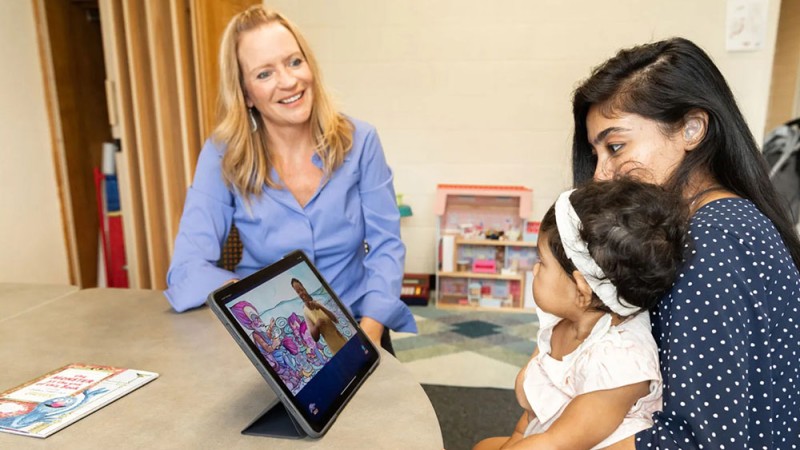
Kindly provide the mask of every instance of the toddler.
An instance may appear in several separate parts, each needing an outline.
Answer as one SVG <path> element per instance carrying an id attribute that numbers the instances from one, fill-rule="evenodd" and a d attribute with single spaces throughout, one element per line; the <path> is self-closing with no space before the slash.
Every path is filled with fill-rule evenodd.
<path id="1" fill-rule="evenodd" d="M 671 286 L 684 252 L 688 208 L 680 197 L 652 184 L 621 178 L 609 181 L 595 182 L 561 194 L 542 220 L 537 244 L 540 260 L 534 267 L 533 291 L 540 323 L 537 348 L 527 366 L 520 371 L 516 383 L 517 398 L 524 411 L 511 437 L 485 438 L 473 450 L 534 448 L 596 449 L 605 448 L 633 448 L 633 434 L 653 426 L 652 414 L 662 408 L 662 382 L 658 362 L 658 350 L 652 336 L 648 311 Z"/>

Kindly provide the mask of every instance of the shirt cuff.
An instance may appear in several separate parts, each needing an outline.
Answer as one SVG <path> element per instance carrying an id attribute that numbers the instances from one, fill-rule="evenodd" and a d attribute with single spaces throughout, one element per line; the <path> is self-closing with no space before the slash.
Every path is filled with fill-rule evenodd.
<path id="1" fill-rule="evenodd" d="M 209 267 L 201 269 L 189 269 L 193 272 L 191 277 L 185 276 L 176 281 L 172 280 L 164 294 L 172 307 L 177 312 L 181 312 L 204 305 L 207 299 L 209 294 L 223 285 L 228 281 L 238 277 L 233 273 L 221 268 L 213 267 Z"/>

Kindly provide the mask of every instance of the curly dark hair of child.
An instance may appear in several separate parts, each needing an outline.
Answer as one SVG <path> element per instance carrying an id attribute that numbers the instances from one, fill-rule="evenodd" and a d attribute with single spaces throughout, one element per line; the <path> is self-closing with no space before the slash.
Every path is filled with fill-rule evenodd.
<path id="1" fill-rule="evenodd" d="M 570 202 L 581 220 L 580 238 L 586 243 L 592 257 L 617 289 L 618 295 L 632 305 L 646 310 L 652 308 L 670 288 L 683 259 L 688 229 L 688 205 L 680 195 L 669 191 L 660 186 L 624 177 L 611 180 L 590 182 L 575 190 L 570 197 Z M 576 269 L 565 253 L 555 219 L 555 207 L 551 206 L 543 218 L 540 226 L 539 239 L 545 239 L 553 255 L 570 277 Z M 595 294 L 591 308 L 607 312 L 612 312 Z"/>

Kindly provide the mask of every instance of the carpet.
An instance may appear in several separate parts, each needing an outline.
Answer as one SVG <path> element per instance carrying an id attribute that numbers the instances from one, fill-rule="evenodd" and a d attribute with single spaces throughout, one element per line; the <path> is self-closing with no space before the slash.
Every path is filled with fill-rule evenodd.
<path id="1" fill-rule="evenodd" d="M 422 385 L 434 408 L 441 428 L 445 450 L 470 450 L 476 443 L 485 438 L 495 436 L 510 436 L 522 412 L 516 401 L 514 391 L 510 389 L 484 388 L 424 384 Z"/>
<path id="2" fill-rule="evenodd" d="M 411 310 L 417 321 L 419 334 L 392 333 L 393 346 L 397 357 L 412 373 L 420 383 L 436 385 L 511 388 L 518 372 L 528 361 L 536 345 L 535 339 L 538 328 L 538 321 L 535 314 L 526 312 L 504 312 L 446 309 L 438 309 L 433 306 L 412 306 Z"/>

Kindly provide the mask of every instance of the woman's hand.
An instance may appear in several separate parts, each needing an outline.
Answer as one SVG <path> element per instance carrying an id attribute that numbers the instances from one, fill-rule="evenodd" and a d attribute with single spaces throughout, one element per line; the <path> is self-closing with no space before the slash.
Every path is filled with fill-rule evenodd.
<path id="1" fill-rule="evenodd" d="M 367 317 L 363 317 L 361 320 L 360 325 L 362 329 L 367 335 L 376 347 L 380 348 L 381 344 L 381 339 L 384 329 L 384 325 L 374 319 Z"/>

